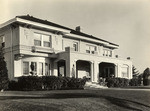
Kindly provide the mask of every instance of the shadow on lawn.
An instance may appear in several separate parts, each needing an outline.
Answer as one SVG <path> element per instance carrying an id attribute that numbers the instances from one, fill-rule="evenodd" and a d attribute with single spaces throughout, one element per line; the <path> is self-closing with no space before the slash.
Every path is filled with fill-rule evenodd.
<path id="1" fill-rule="evenodd" d="M 42 96 L 36 95 L 30 96 L 24 95 L 26 96 L 0 96 L 0 100 L 18 99 L 64 99 L 79 98 L 101 98 L 106 100 L 115 105 L 128 109 L 132 110 L 143 111 L 140 109 L 136 108 L 136 106 L 143 106 L 149 108 L 150 108 L 150 106 L 146 105 L 145 104 L 134 101 L 123 99 L 113 97 L 107 96 L 98 95 L 90 93 L 58 93 L 58 94 L 56 93 L 54 94 L 47 94 Z M 131 105 L 132 103 L 132 107 Z M 133 105 L 134 103 L 134 107 Z"/>

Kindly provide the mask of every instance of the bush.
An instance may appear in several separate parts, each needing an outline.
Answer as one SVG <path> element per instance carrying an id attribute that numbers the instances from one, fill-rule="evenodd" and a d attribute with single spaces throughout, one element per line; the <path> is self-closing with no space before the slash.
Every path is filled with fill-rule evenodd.
<path id="1" fill-rule="evenodd" d="M 4 58 L 1 52 L 0 55 L 0 90 L 5 89 L 9 88 L 8 87 L 8 81 L 9 83 L 8 76 L 8 71 L 6 65 L 6 61 L 5 63 Z M 1 50 L 1 49 L 0 48 L 0 50 Z"/>
<path id="2" fill-rule="evenodd" d="M 61 88 L 63 85 L 63 78 L 62 77 L 50 76 L 43 76 L 42 78 L 44 89 L 49 90 L 50 89 L 54 90 L 61 89 Z"/>
<path id="3" fill-rule="evenodd" d="M 140 78 L 132 78 L 129 83 L 130 86 L 140 86 L 141 84 L 142 79 Z"/>
<path id="4" fill-rule="evenodd" d="M 12 90 L 51 90 L 68 89 L 83 89 L 84 85 L 85 85 L 86 79 L 74 78 L 64 77 L 48 76 L 39 77 L 35 76 L 23 76 L 18 78 L 18 82 L 14 81 L 11 81 L 9 84 L 9 89 Z"/>
<path id="5" fill-rule="evenodd" d="M 20 90 L 41 90 L 42 88 L 42 81 L 41 77 L 33 76 L 21 76 L 23 77 L 19 77 L 18 80 L 18 86 Z"/>
<path id="6" fill-rule="evenodd" d="M 8 87 L 9 90 L 20 90 L 20 87 L 17 81 L 10 81 Z"/>
<path id="7" fill-rule="evenodd" d="M 83 89 L 84 86 L 86 82 L 86 79 L 76 78 L 71 78 L 71 79 L 68 83 L 68 87 L 71 89 Z"/>
<path id="8" fill-rule="evenodd" d="M 109 87 L 125 87 L 129 85 L 129 80 L 125 78 L 107 78 L 106 80 L 108 88 Z"/>

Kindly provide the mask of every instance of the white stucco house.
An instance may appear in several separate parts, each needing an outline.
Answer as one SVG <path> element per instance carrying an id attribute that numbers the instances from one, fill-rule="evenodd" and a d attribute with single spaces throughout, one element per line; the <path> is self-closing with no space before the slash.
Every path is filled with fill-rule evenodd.
<path id="1" fill-rule="evenodd" d="M 27 15 L 23 16 L 18 16 L 0 25 L 0 50 L 4 55 L 7 66 L 10 81 L 18 77 L 25 75 L 36 75 L 41 76 L 45 75 L 50 76 L 50 75 L 59 76 L 63 76 L 81 78 L 85 76 L 92 82 L 98 82 L 100 78 L 105 78 L 111 76 L 132 79 L 132 62 L 128 59 L 124 59 L 120 58 L 115 55 L 115 50 L 119 49 L 119 45 L 110 42 L 88 34 L 81 32 L 80 27 L 76 27 L 76 30 L 61 25 Z"/>

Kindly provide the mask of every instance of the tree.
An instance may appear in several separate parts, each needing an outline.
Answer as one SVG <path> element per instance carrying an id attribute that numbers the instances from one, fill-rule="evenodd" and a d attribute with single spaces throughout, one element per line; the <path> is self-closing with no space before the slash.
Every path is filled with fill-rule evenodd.
<path id="1" fill-rule="evenodd" d="M 146 68 L 143 73 L 143 83 L 146 87 L 146 85 L 150 85 L 150 78 L 149 80 L 150 74 L 150 69 L 148 68 Z"/>
<path id="2" fill-rule="evenodd" d="M 4 58 L 1 52 L 0 54 L 0 90 L 3 90 L 7 88 L 8 86 L 8 71 L 6 65 L 6 61 L 5 63 Z"/>
<path id="3" fill-rule="evenodd" d="M 132 71 L 133 77 L 138 77 L 140 73 L 139 72 L 136 67 L 135 69 L 135 66 L 132 66 Z"/>

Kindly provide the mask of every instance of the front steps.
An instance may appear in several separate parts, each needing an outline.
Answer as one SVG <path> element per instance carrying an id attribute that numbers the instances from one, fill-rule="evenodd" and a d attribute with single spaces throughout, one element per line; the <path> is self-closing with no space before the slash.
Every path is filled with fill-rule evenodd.
<path id="1" fill-rule="evenodd" d="M 87 82 L 86 83 L 84 87 L 84 89 L 105 89 L 109 87 L 102 85 L 101 85 L 97 83 Z"/>

